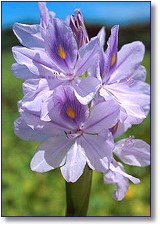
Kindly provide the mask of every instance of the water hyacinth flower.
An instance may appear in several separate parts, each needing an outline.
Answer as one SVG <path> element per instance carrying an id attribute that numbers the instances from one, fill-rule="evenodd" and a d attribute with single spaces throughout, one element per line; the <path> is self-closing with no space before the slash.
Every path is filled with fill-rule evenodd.
<path id="1" fill-rule="evenodd" d="M 29 25 L 17 23 L 16 22 L 13 26 L 13 31 L 16 36 L 22 45 L 30 49 L 35 49 L 39 48 L 45 52 L 45 46 L 44 39 L 45 31 L 47 28 L 53 17 L 54 18 L 55 17 L 55 13 L 51 11 L 49 11 L 47 7 L 45 2 L 39 2 L 38 5 L 39 5 L 40 15 L 40 24 L 33 25 Z M 66 21 L 71 28 L 73 32 L 74 37 L 77 43 L 78 48 L 79 48 L 84 44 L 88 43 L 89 39 L 87 33 L 84 23 L 82 14 L 81 14 L 80 10 L 76 10 L 75 12 L 76 16 L 72 15 L 68 17 Z M 14 63 L 12 66 L 12 71 L 15 75 L 17 77 L 24 79 L 37 77 L 38 76 L 28 69 L 28 67 L 22 62 L 18 63 Z M 59 73 L 54 72 L 54 76 L 58 74 Z M 41 75 L 43 78 L 43 73 Z M 53 72 L 52 74 L 51 78 L 52 76 L 53 78 Z M 62 54 L 62 50 L 61 48 L 61 52 Z"/>
<path id="2" fill-rule="evenodd" d="M 96 70 L 97 76 L 101 82 L 101 85 L 99 91 L 100 96 L 104 97 L 104 99 L 112 98 L 119 103 L 121 109 L 121 113 L 122 117 L 117 125 L 115 132 L 115 137 L 121 135 L 130 127 L 134 124 L 138 124 L 142 122 L 147 115 L 149 111 L 150 99 L 150 86 L 144 82 L 146 78 L 146 72 L 145 68 L 141 64 L 145 52 L 144 46 L 141 42 L 137 41 L 124 45 L 118 53 L 118 34 L 119 26 L 115 25 L 111 30 L 111 35 L 107 43 L 108 46 L 105 52 L 101 48 L 99 58 L 99 62 L 95 69 L 91 70 Z M 100 38 L 104 40 L 104 36 L 103 32 Z"/>
<path id="3" fill-rule="evenodd" d="M 94 63 L 96 60 L 97 52 L 99 48 L 99 37 L 92 38 L 88 43 L 84 45 L 79 49 L 71 29 L 66 22 L 56 18 L 53 18 L 51 22 L 49 22 L 48 26 L 45 32 L 44 38 L 45 50 L 37 48 L 32 49 L 24 47 L 13 47 L 12 51 L 17 63 L 12 66 L 12 72 L 18 77 L 25 79 L 38 79 L 40 78 L 53 79 L 56 84 L 58 79 L 64 86 L 69 84 L 73 86 L 75 94 L 80 101 L 84 104 L 88 103 L 93 98 L 98 87 L 99 83 L 98 79 L 93 77 L 87 77 L 83 76 L 86 72 Z M 65 33 L 65 36 L 62 34 Z"/>
<path id="4" fill-rule="evenodd" d="M 118 32 L 119 26 L 114 26 L 111 30 L 111 34 L 107 43 L 108 46 L 105 52 L 103 49 L 105 38 L 105 29 L 103 26 L 96 37 L 89 39 L 81 11 L 76 9 L 75 15 L 68 16 L 65 21 L 55 17 L 55 13 L 49 11 L 44 2 L 39 2 L 40 18 L 40 24 L 32 25 L 25 25 L 17 23 L 12 27 L 15 34 L 23 46 L 16 46 L 12 48 L 13 55 L 16 61 L 12 66 L 12 72 L 16 77 L 24 79 L 23 88 L 24 97 L 19 101 L 18 105 L 20 117 L 15 120 L 14 127 L 15 134 L 22 139 L 42 142 L 33 157 L 30 166 L 32 170 L 41 173 L 49 171 L 59 167 L 63 176 L 67 183 L 66 190 L 68 206 L 71 215 L 86 215 L 87 205 L 84 200 L 80 198 L 77 205 L 77 194 L 81 197 L 89 196 L 90 191 L 91 177 L 84 169 L 95 170 L 104 174 L 104 182 L 107 184 L 114 184 L 116 187 L 113 197 L 117 200 L 122 200 L 127 192 L 129 184 L 129 180 L 136 184 L 140 182 L 140 180 L 126 173 L 122 164 L 122 162 L 129 165 L 140 166 L 146 166 L 150 164 L 150 149 L 148 144 L 141 140 L 130 138 L 119 140 L 116 144 L 113 139 L 120 136 L 130 127 L 135 124 L 140 124 L 147 115 L 149 111 L 150 97 L 150 89 L 149 85 L 145 83 L 146 73 L 145 69 L 141 64 L 145 52 L 143 44 L 138 41 L 124 45 L 118 53 Z M 116 154 L 116 161 L 114 158 Z"/>
<path id="5" fill-rule="evenodd" d="M 85 165 L 88 164 L 90 168 L 104 173 L 109 167 L 114 146 L 113 138 L 109 130 L 117 121 L 119 113 L 119 106 L 113 101 L 108 101 L 98 104 L 94 108 L 89 109 L 88 105 L 82 105 L 77 99 L 72 88 L 69 86 L 59 86 L 54 94 L 54 98 L 49 104 L 51 107 L 49 113 L 50 121 L 41 121 L 39 116 L 33 112 L 30 112 L 23 108 L 20 103 L 20 108 L 21 118 L 18 118 L 15 122 L 15 134 L 24 139 L 30 139 L 36 141 L 44 141 L 39 147 L 31 162 L 31 170 L 39 172 L 45 172 L 61 166 L 61 172 L 67 182 L 74 182 L 82 175 Z M 34 134 L 32 139 L 33 132 Z"/>
<path id="6" fill-rule="evenodd" d="M 132 137 L 128 137 L 130 138 L 123 139 L 117 142 L 113 151 L 113 152 L 120 160 L 126 164 L 131 165 L 142 167 L 144 167 L 150 165 L 150 146 L 145 142 L 143 140 L 135 139 Z M 107 184 L 113 184 L 117 187 L 113 195 L 114 198 L 119 201 L 123 199 L 128 189 L 129 185 L 128 179 L 129 180 L 136 184 L 140 182 L 140 180 L 126 173 L 122 164 L 122 163 L 118 162 L 113 158 L 110 165 L 110 169 L 104 175 L 104 182 Z"/>

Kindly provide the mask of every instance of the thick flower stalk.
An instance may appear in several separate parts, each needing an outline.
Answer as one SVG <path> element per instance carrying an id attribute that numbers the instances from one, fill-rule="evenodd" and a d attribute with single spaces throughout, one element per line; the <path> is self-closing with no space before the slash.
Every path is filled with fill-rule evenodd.
<path id="1" fill-rule="evenodd" d="M 56 18 L 55 13 L 49 11 L 44 2 L 39 2 L 40 18 L 40 24 L 32 25 L 28 25 L 16 23 L 13 26 L 13 30 L 22 45 L 11 48 L 16 62 L 12 66 L 12 71 L 16 77 L 24 79 L 23 88 L 24 97 L 19 101 L 18 106 L 20 117 L 15 120 L 14 126 L 15 134 L 22 139 L 41 142 L 30 163 L 31 170 L 41 173 L 60 168 L 62 175 L 66 182 L 66 195 L 67 205 L 66 216 L 86 216 L 88 207 L 92 176 L 92 171 L 95 170 L 104 174 L 104 183 L 109 184 L 113 184 L 117 187 L 112 197 L 119 201 L 123 199 L 128 189 L 129 184 L 129 180 L 136 184 L 140 182 L 140 180 L 126 173 L 122 164 L 113 158 L 115 155 L 126 164 L 138 166 L 146 166 L 150 164 L 150 147 L 144 141 L 130 137 L 119 141 L 116 144 L 113 139 L 126 132 L 128 128 L 135 124 L 140 124 L 145 118 L 149 112 L 150 98 L 150 89 L 149 85 L 145 83 L 146 73 L 145 69 L 141 64 L 145 52 L 144 45 L 138 41 L 125 45 L 118 51 L 118 24 L 111 29 L 111 34 L 107 43 L 107 49 L 104 51 L 103 47 L 105 42 L 105 31 L 104 26 L 99 32 L 96 37 L 89 39 L 81 11 L 77 9 L 74 14 L 63 20 Z"/>

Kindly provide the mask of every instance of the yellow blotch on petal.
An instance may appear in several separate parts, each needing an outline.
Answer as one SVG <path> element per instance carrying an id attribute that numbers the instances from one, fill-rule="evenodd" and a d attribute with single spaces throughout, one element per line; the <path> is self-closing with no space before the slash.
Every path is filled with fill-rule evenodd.
<path id="1" fill-rule="evenodd" d="M 60 44 L 58 51 L 59 56 L 63 59 L 65 59 L 66 55 L 66 54 L 64 50 Z"/>
<path id="2" fill-rule="evenodd" d="M 113 127 L 113 131 L 115 132 L 116 131 L 118 126 L 118 121 Z"/>
<path id="3" fill-rule="evenodd" d="M 67 110 L 67 114 L 70 118 L 74 119 L 72 118 L 75 118 L 75 113 L 73 109 L 69 106 Z"/>
<path id="4" fill-rule="evenodd" d="M 115 63 L 116 59 L 116 53 L 114 53 L 111 60 L 111 65 L 112 67 Z"/>

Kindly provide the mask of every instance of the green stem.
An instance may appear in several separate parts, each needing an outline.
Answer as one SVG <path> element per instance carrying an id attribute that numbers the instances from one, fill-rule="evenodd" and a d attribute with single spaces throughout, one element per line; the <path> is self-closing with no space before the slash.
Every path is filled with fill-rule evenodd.
<path id="1" fill-rule="evenodd" d="M 87 214 L 88 207 L 90 194 L 92 178 L 92 170 L 86 165 L 85 169 L 81 177 L 74 183 L 70 183 L 66 182 L 66 199 L 67 205 L 66 212 L 66 216 L 86 216 Z"/>

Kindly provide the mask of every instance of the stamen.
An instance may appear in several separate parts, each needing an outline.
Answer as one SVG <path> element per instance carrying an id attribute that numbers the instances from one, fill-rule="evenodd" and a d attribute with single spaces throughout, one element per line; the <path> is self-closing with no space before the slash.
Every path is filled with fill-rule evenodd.
<path id="1" fill-rule="evenodd" d="M 73 109 L 69 106 L 67 110 L 67 114 L 70 118 L 74 119 L 72 118 L 75 118 L 75 113 Z"/>
<path id="2" fill-rule="evenodd" d="M 58 52 L 59 56 L 63 59 L 65 59 L 66 55 L 65 51 L 64 50 L 60 44 Z"/>

